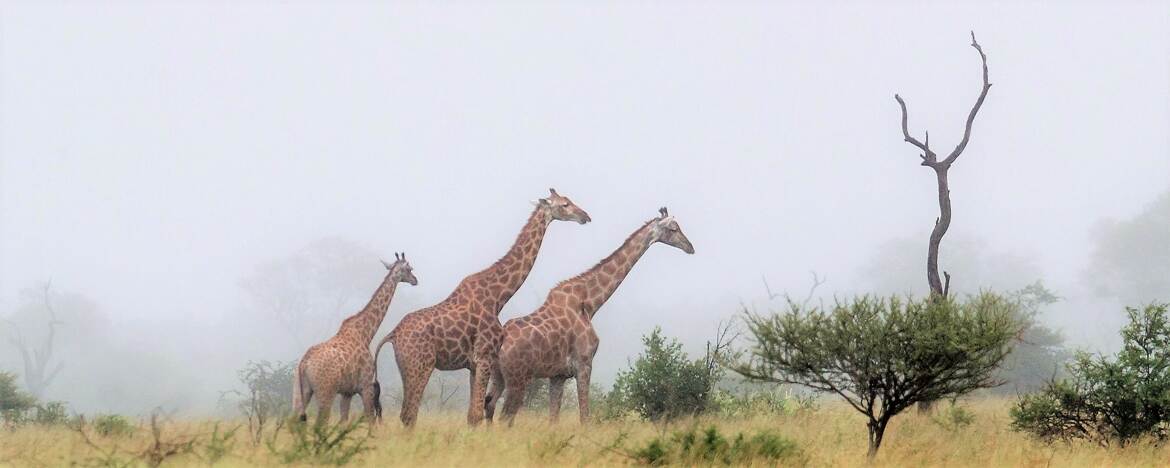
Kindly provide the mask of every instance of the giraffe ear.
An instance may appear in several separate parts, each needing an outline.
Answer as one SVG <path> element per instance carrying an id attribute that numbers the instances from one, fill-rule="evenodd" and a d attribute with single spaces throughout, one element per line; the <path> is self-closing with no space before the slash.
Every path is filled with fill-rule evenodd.
<path id="1" fill-rule="evenodd" d="M 389 270 L 391 267 L 391 265 L 383 260 L 381 259 L 379 259 L 382 264 L 383 264 L 385 268 Z"/>

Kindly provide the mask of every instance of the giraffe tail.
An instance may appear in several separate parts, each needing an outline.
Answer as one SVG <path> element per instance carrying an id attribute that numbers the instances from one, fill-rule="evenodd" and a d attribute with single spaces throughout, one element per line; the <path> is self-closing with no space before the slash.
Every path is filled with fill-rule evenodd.
<path id="1" fill-rule="evenodd" d="M 307 402 L 304 392 L 307 385 L 304 381 L 305 377 L 303 369 L 305 361 L 303 358 L 294 369 L 293 384 L 293 407 L 294 415 L 302 422 L 307 419 L 305 413 Z"/>
<path id="2" fill-rule="evenodd" d="M 393 343 L 395 335 L 393 331 L 385 336 L 379 343 L 375 350 L 373 364 L 374 362 L 374 383 L 380 390 L 380 386 L 378 378 L 378 359 L 381 350 L 383 346 L 387 343 Z"/>

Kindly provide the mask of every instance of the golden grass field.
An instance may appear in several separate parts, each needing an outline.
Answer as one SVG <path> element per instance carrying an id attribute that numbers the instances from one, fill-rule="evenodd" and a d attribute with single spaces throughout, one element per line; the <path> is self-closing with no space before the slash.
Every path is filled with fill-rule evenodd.
<path id="1" fill-rule="evenodd" d="M 728 438 L 739 432 L 771 431 L 797 442 L 801 455 L 781 464 L 808 466 L 860 466 L 865 464 L 866 438 L 863 418 L 842 404 L 826 400 L 819 408 L 787 416 L 761 417 L 737 420 L 701 418 L 679 421 L 665 427 L 645 422 L 597 422 L 580 427 L 573 412 L 563 413 L 561 422 L 550 427 L 542 415 L 528 410 L 517 419 L 516 427 L 467 428 L 460 413 L 424 414 L 414 432 L 404 430 L 390 417 L 382 427 L 374 428 L 369 450 L 358 456 L 350 465 L 361 466 L 597 466 L 637 464 L 636 460 L 612 444 L 625 432 L 623 447 L 630 450 L 656 437 L 698 425 L 701 429 L 714 424 Z M 1125 448 L 1103 448 L 1085 443 L 1047 445 L 1010 430 L 1008 414 L 1009 399 L 985 399 L 961 403 L 976 416 L 972 425 L 950 431 L 930 418 L 910 411 L 894 419 L 874 465 L 883 466 L 1026 466 L 1030 467 L 1109 466 L 1170 466 L 1170 449 L 1141 443 Z M 148 426 L 141 426 L 130 436 L 116 437 L 89 436 L 97 448 L 88 445 L 78 432 L 68 427 L 29 427 L 0 431 L 0 466 L 44 466 L 99 465 L 104 459 L 146 465 L 134 454 L 144 452 L 153 442 Z M 281 463 L 265 444 L 253 446 L 242 428 L 229 451 L 215 466 L 273 466 Z M 162 440 L 211 434 L 215 421 L 173 421 L 162 426 Z M 163 466 L 208 466 L 197 445 L 196 453 L 166 458 Z M 275 440 L 277 448 L 290 443 L 291 437 L 284 433 Z M 775 462 L 759 458 L 748 465 L 769 466 Z M 220 421 L 220 427 L 238 422 Z"/>

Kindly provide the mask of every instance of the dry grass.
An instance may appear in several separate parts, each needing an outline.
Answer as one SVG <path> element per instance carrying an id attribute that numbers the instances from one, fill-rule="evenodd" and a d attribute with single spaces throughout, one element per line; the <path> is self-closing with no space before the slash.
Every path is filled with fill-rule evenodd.
<path id="1" fill-rule="evenodd" d="M 642 446 L 652 438 L 698 425 L 701 429 L 714 424 L 725 436 L 769 430 L 794 440 L 803 452 L 802 462 L 810 466 L 863 466 L 866 437 L 862 418 L 844 406 L 828 403 L 819 409 L 789 416 L 735 420 L 704 418 L 679 422 L 667 427 L 641 422 L 608 422 L 579 426 L 573 413 L 564 414 L 560 423 L 550 428 L 541 415 L 528 412 L 518 419 L 516 428 L 467 429 L 460 414 L 424 414 L 417 429 L 410 433 L 395 423 L 374 429 L 369 451 L 359 456 L 353 465 L 378 466 L 488 466 L 619 465 L 636 463 L 616 442 L 626 449 Z M 1166 466 L 1170 459 L 1170 448 L 1147 445 L 1107 449 L 1087 444 L 1041 444 L 1010 430 L 1007 412 L 1008 400 L 981 400 L 964 404 L 976 416 L 972 425 L 951 431 L 927 417 L 907 413 L 894 419 L 875 465 L 883 466 L 1060 466 Z M 148 425 L 125 437 L 89 436 L 97 447 L 89 445 L 74 429 L 32 427 L 0 431 L 0 465 L 33 466 L 96 465 L 109 460 L 145 464 L 136 456 L 154 443 Z M 279 459 L 263 444 L 253 447 L 242 430 L 234 439 L 234 446 L 216 466 L 278 465 Z M 184 421 L 165 426 L 162 439 L 200 436 L 203 441 L 213 431 L 214 421 Z M 197 443 L 194 452 L 165 459 L 166 466 L 209 465 L 205 453 Z M 292 443 L 285 431 L 275 440 L 278 448 Z"/>

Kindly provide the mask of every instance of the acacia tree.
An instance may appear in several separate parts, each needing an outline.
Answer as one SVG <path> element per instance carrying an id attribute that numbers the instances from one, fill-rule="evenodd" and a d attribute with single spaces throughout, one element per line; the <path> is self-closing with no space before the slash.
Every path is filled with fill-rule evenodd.
<path id="1" fill-rule="evenodd" d="M 916 403 L 960 396 L 977 389 L 992 387 L 1001 383 L 993 374 L 1008 353 L 1021 327 L 1017 302 L 991 293 L 983 293 L 960 304 L 949 297 L 936 297 L 920 300 L 858 298 L 850 302 L 838 302 L 828 310 L 804 307 L 790 300 L 788 313 L 761 315 L 747 313 L 745 319 L 753 342 L 747 351 L 747 360 L 733 365 L 733 370 L 751 380 L 802 385 L 817 391 L 835 393 L 868 419 L 869 457 L 874 457 L 881 445 L 887 424 L 897 414 Z"/>
<path id="2" fill-rule="evenodd" d="M 988 80 L 987 57 L 971 32 L 972 46 L 979 53 L 982 63 L 982 74 L 983 84 L 980 93 L 967 118 L 962 139 L 946 157 L 940 160 L 937 154 L 930 147 L 929 131 L 925 132 L 925 140 L 921 141 L 911 135 L 908 128 L 908 113 L 906 104 L 899 94 L 894 95 L 901 109 L 901 127 L 905 141 L 923 151 L 920 155 L 921 165 L 932 168 L 936 175 L 940 213 L 929 238 L 927 260 L 927 278 L 932 296 L 947 296 L 949 292 L 950 274 L 944 271 L 945 282 L 939 277 L 938 260 L 939 246 L 951 223 L 951 202 L 949 194 L 948 171 L 965 149 L 970 139 L 974 120 L 984 101 L 991 86 Z"/>

